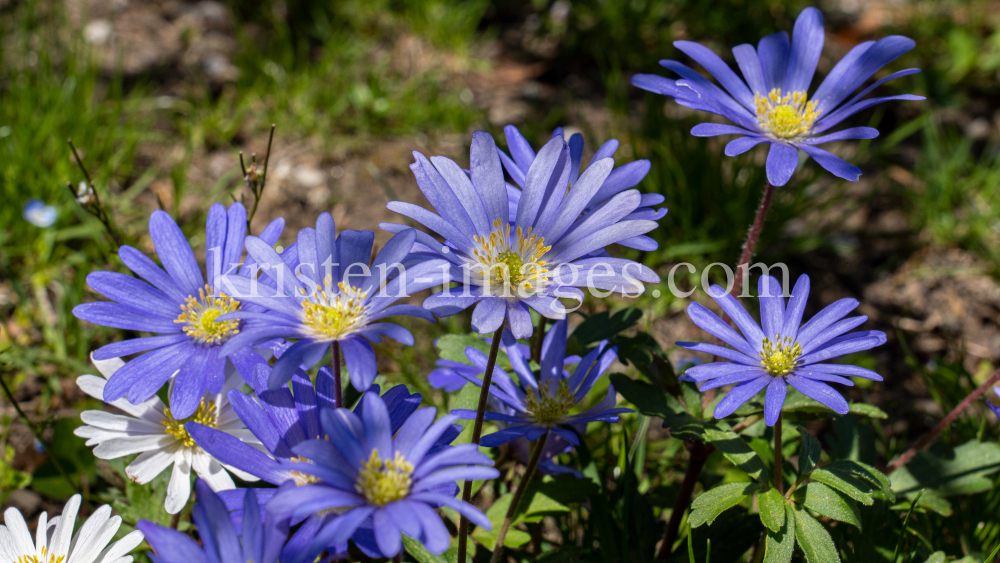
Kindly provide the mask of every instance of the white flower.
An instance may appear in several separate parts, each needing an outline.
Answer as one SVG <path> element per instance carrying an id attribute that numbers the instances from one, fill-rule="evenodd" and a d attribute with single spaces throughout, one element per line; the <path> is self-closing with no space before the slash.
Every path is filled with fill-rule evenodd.
<path id="1" fill-rule="evenodd" d="M 128 554 L 143 541 L 143 534 L 138 530 L 131 532 L 118 541 L 108 545 L 118 531 L 122 520 L 120 516 L 111 517 L 111 508 L 107 505 L 100 506 L 83 524 L 74 538 L 73 531 L 81 499 L 80 495 L 73 495 L 65 505 L 61 516 L 56 516 L 49 521 L 46 512 L 42 512 L 38 519 L 36 535 L 34 541 L 24 519 L 19 511 L 12 507 L 3 512 L 5 525 L 0 525 L 0 563 L 132 563 L 133 557 Z"/>
<path id="2" fill-rule="evenodd" d="M 228 374 L 223 388 L 219 394 L 206 393 L 196 413 L 188 419 L 177 421 L 170 414 L 169 408 L 156 396 L 138 405 L 133 405 L 123 398 L 108 404 L 124 412 L 129 416 L 91 409 L 80 414 L 85 425 L 74 430 L 76 435 L 87 439 L 86 446 L 96 446 L 92 452 L 100 459 L 113 459 L 132 454 L 141 454 L 125 468 L 127 476 L 139 484 L 146 484 L 173 464 L 173 468 L 167 491 L 164 507 L 169 514 L 177 514 L 186 504 L 190 495 L 192 469 L 216 491 L 232 489 L 236 486 L 226 470 L 246 481 L 257 481 L 256 477 L 220 462 L 197 446 L 184 427 L 185 422 L 196 421 L 228 433 L 253 446 L 262 448 L 259 441 L 245 426 L 230 405 L 227 395 L 229 390 L 240 388 L 244 382 L 234 370 Z M 83 375 L 77 379 L 78 386 L 89 395 L 103 401 L 104 388 L 108 378 L 125 364 L 120 358 L 102 361 L 92 360 L 103 376 Z"/>

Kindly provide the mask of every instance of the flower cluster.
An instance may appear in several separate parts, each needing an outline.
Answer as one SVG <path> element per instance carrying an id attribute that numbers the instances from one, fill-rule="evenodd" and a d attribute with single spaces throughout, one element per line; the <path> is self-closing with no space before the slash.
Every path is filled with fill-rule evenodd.
<path id="1" fill-rule="evenodd" d="M 489 531 L 495 522 L 471 502 L 472 482 L 499 479 L 499 452 L 532 451 L 495 540 L 494 560 L 499 560 L 508 528 L 533 472 L 583 474 L 559 464 L 575 451 L 584 455 L 588 423 L 617 423 L 624 409 L 606 372 L 641 340 L 625 338 L 623 328 L 592 338 L 579 328 L 571 335 L 568 312 L 597 290 L 635 297 L 660 278 L 647 266 L 611 252 L 658 249 L 650 234 L 666 214 L 663 196 L 636 190 L 651 166 L 645 159 L 615 167 L 616 139 L 601 145 L 583 167 L 584 137 L 557 129 L 537 153 L 515 127 L 506 127 L 506 152 L 483 130 L 473 133 L 467 171 L 450 158 L 415 153 L 410 169 L 432 209 L 394 200 L 387 207 L 428 230 L 384 222 L 388 236 L 373 259 L 375 232 L 338 229 L 326 212 L 281 248 L 284 220 L 276 219 L 256 235 L 248 234 L 247 211 L 241 203 L 211 205 L 204 231 L 204 270 L 179 225 L 164 210 L 152 213 L 148 229 L 160 264 L 130 245 L 119 248 L 120 261 L 138 277 L 116 272 L 92 272 L 86 279 L 93 290 L 111 300 L 79 304 L 74 315 L 92 323 L 143 334 L 96 349 L 91 357 L 100 374 L 79 376 L 79 388 L 119 412 L 87 410 L 76 432 L 101 460 L 130 457 L 124 473 L 144 486 L 170 468 L 164 509 L 179 515 L 189 506 L 194 471 L 197 502 L 189 511 L 200 539 L 144 520 L 132 534 L 104 549 L 120 522 L 103 506 L 72 536 L 79 496 L 69 500 L 57 525 L 42 514 L 35 543 L 18 512 L 8 510 L 0 534 L 0 563 L 131 563 L 126 555 L 146 534 L 154 563 L 304 563 L 355 556 L 397 557 L 408 537 L 436 555 L 452 546 L 451 516 L 457 520 L 459 560 L 466 556 L 468 523 Z M 682 80 L 637 75 L 635 85 L 671 96 L 683 105 L 720 114 L 740 125 L 698 125 L 694 135 L 746 134 L 726 147 L 731 155 L 768 141 L 768 178 L 777 186 L 789 180 L 801 149 L 838 176 L 856 180 L 860 171 L 814 145 L 839 139 L 875 137 L 876 130 L 865 127 L 818 135 L 855 112 L 887 99 L 919 99 L 913 95 L 861 100 L 871 89 L 914 70 L 889 75 L 843 103 L 874 72 L 913 46 L 899 36 L 861 44 L 837 65 L 810 98 L 808 92 L 823 41 L 820 12 L 807 8 L 796 24 L 793 40 L 779 33 L 733 50 L 746 83 L 705 47 L 685 41 L 676 45 L 721 81 L 726 93 L 680 62 L 664 61 Z M 687 308 L 692 322 L 730 346 L 682 342 L 678 346 L 724 359 L 691 367 L 681 379 L 699 384 L 701 391 L 732 386 L 713 411 L 716 418 L 729 416 L 763 389 L 765 424 L 779 423 L 789 386 L 842 415 L 850 405 L 829 383 L 852 384 L 846 376 L 882 380 L 874 371 L 827 360 L 879 346 L 887 337 L 879 331 L 851 332 L 868 318 L 847 316 L 858 301 L 843 298 L 803 323 L 810 278 L 801 276 L 786 303 L 777 279 L 760 277 L 760 324 L 732 297 L 715 285 L 709 294 L 739 330 L 697 302 Z M 376 347 L 385 338 L 411 346 L 415 336 L 400 323 L 430 322 L 471 308 L 471 329 L 488 337 L 489 354 L 477 344 L 438 362 L 428 385 L 453 394 L 470 383 L 479 388 L 478 410 L 457 408 L 442 416 L 405 386 L 382 384 Z M 441 287 L 418 305 L 408 299 L 419 292 Z M 496 458 L 479 449 L 500 447 Z"/>

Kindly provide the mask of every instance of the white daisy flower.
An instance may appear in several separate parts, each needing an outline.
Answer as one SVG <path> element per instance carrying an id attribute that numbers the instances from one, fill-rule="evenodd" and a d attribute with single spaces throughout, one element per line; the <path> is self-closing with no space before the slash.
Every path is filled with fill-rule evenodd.
<path id="1" fill-rule="evenodd" d="M 80 495 L 73 495 L 65 505 L 62 514 L 49 520 L 46 512 L 42 512 L 38 520 L 34 541 L 22 515 L 15 507 L 8 508 L 4 513 L 4 525 L 0 525 L 0 563 L 132 563 L 134 557 L 127 555 L 143 541 L 144 535 L 138 530 L 131 532 L 118 541 L 108 545 L 118 531 L 122 521 L 120 516 L 111 517 L 111 508 L 107 505 L 101 506 L 84 522 L 74 537 L 73 531 L 81 500 Z"/>
<path id="2" fill-rule="evenodd" d="M 216 491 L 234 489 L 235 484 L 226 470 L 246 481 L 257 481 L 257 477 L 221 463 L 196 445 L 184 426 L 187 421 L 195 421 L 228 433 L 253 446 L 262 448 L 259 441 L 245 426 L 230 405 L 227 392 L 242 386 L 244 380 L 233 370 L 227 376 L 220 394 L 206 393 L 194 415 L 186 419 L 178 420 L 172 417 L 169 409 L 156 395 L 144 402 L 133 406 L 124 397 L 109 404 L 127 414 L 123 415 L 94 409 L 80 414 L 85 425 L 74 430 L 76 435 L 87 439 L 86 446 L 96 446 L 92 452 L 100 459 L 114 459 L 132 454 L 141 454 L 125 468 L 127 477 L 140 484 L 146 484 L 173 464 L 173 468 L 167 491 L 164 507 L 169 514 L 177 514 L 186 504 L 190 495 L 192 469 Z M 89 395 L 103 401 L 104 388 L 108 378 L 125 364 L 120 358 L 101 361 L 92 360 L 103 376 L 83 375 L 77 379 L 78 386 Z"/>

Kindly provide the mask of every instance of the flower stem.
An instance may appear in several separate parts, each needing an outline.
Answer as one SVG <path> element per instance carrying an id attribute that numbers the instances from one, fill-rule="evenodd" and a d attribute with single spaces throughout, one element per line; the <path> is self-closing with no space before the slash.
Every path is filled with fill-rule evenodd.
<path id="1" fill-rule="evenodd" d="M 504 540 L 508 530 L 515 516 L 518 505 L 536 470 L 542 453 L 549 434 L 547 431 L 534 444 L 528 463 L 526 467 L 524 476 L 518 484 L 501 527 L 498 533 L 496 544 L 491 559 L 491 563 L 499 563 L 502 556 Z"/>
<path id="2" fill-rule="evenodd" d="M 783 494 L 783 482 L 782 467 L 783 463 L 782 452 L 782 415 L 780 412 L 774 427 L 774 484 L 779 494 Z"/>
<path id="3" fill-rule="evenodd" d="M 45 444 L 42 433 L 42 429 L 34 422 L 30 420 L 19 404 L 15 399 L 11 390 L 8 386 L 4 376 L 0 373 L 0 386 L 7 398 L 13 406 L 25 425 L 29 428 L 36 440 L 45 447 L 45 451 L 48 458 L 52 461 L 53 465 L 70 486 L 75 486 L 68 473 L 62 465 L 57 456 L 53 454 L 50 445 Z M 83 494 L 84 498 L 89 501 L 89 495 Z"/>
<path id="4" fill-rule="evenodd" d="M 544 341 L 547 318 L 542 316 L 538 327 L 536 337 L 531 350 L 531 360 L 537 363 L 540 363 L 540 359 L 543 341 Z"/>
<path id="5" fill-rule="evenodd" d="M 740 259 L 738 263 L 734 277 L 734 285 L 729 294 L 735 297 L 739 295 L 743 280 L 743 274 L 744 270 L 741 266 L 750 264 L 758 240 L 767 214 L 771 205 L 776 188 L 768 182 L 753 223 L 751 227 L 744 245 Z M 749 273 L 749 267 L 746 267 L 747 273 Z"/>
<path id="6" fill-rule="evenodd" d="M 343 404 L 341 374 L 341 353 L 339 341 L 333 341 L 332 346 L 332 366 L 334 379 L 335 395 L 335 408 L 342 408 Z"/>
<path id="7" fill-rule="evenodd" d="M 476 416 L 473 427 L 472 442 L 478 446 L 481 436 L 484 416 L 494 369 L 504 328 L 502 324 L 494 333 L 482 384 Z M 458 533 L 458 540 L 457 561 L 465 563 L 466 558 L 469 530 L 469 521 L 464 515 L 460 517 Z M 472 480 L 466 480 L 463 485 L 462 500 L 467 503 L 471 501 L 472 489 Z"/>
<path id="8" fill-rule="evenodd" d="M 699 441 L 690 440 L 685 442 L 689 455 L 688 466 L 683 480 L 672 512 L 665 531 L 658 555 L 658 559 L 663 560 L 667 559 L 672 552 L 673 544 L 677 537 L 682 518 L 689 504 L 700 473 L 709 455 L 714 448 Z"/>
<path id="9" fill-rule="evenodd" d="M 993 375 L 971 393 L 961 402 L 941 421 L 926 435 L 905 452 L 888 465 L 886 473 L 891 473 L 908 462 L 918 453 L 932 443 L 937 436 L 946 428 L 951 425 L 958 416 L 973 402 L 981 396 L 993 385 L 1000 381 L 1000 370 L 996 370 Z"/>

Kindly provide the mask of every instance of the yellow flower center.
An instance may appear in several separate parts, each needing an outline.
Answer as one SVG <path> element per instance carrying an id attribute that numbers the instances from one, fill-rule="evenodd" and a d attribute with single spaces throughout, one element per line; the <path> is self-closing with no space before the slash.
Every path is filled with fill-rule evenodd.
<path id="1" fill-rule="evenodd" d="M 543 267 L 547 264 L 540 258 L 552 248 L 544 244 L 544 238 L 533 234 L 530 227 L 526 232 L 517 226 L 516 239 L 512 240 L 510 225 L 498 219 L 494 223 L 494 229 L 487 237 L 473 236 L 476 246 L 473 252 L 476 262 L 470 265 L 476 284 L 488 288 L 497 287 L 504 296 L 513 296 L 515 292 L 537 293 L 544 287 L 548 270 Z M 493 294 L 498 293 L 490 289 Z"/>
<path id="2" fill-rule="evenodd" d="M 358 492 L 363 495 L 369 503 L 378 506 L 384 506 L 388 504 L 405 498 L 409 493 L 412 482 L 413 465 L 405 460 L 400 452 L 396 452 L 394 459 L 381 460 L 377 450 L 373 450 L 368 460 L 362 464 L 355 487 Z"/>
<path id="3" fill-rule="evenodd" d="M 185 428 L 186 422 L 196 422 L 211 427 L 215 427 L 217 423 L 217 411 L 215 401 L 206 402 L 203 397 L 198 408 L 192 416 L 185 419 L 179 420 L 175 419 L 168 408 L 163 409 L 167 420 L 161 422 L 166 428 L 166 433 L 178 439 L 183 441 L 184 445 L 189 448 L 197 446 L 195 442 Z"/>
<path id="4" fill-rule="evenodd" d="M 239 310 L 241 306 L 239 302 L 221 292 L 215 297 L 213 287 L 207 285 L 199 291 L 199 297 L 189 296 L 181 306 L 182 312 L 174 322 L 185 324 L 182 331 L 193 339 L 203 344 L 210 345 L 217 345 L 222 343 L 239 332 L 239 320 L 215 321 L 219 316 Z"/>
<path id="5" fill-rule="evenodd" d="M 792 342 L 791 337 L 782 338 L 779 334 L 773 342 L 768 338 L 764 338 L 762 345 L 763 351 L 760 352 L 762 365 L 765 370 L 773 376 L 783 376 L 791 372 L 797 365 L 797 361 L 802 352 L 800 344 Z"/>
<path id="6" fill-rule="evenodd" d="M 821 113 L 816 111 L 817 101 L 808 101 L 807 93 L 803 91 L 789 92 L 782 95 L 781 89 L 775 88 L 766 96 L 759 93 L 755 93 L 756 116 L 762 129 L 774 137 L 780 139 L 793 139 L 808 133 Z"/>
<path id="7" fill-rule="evenodd" d="M 48 554 L 47 547 L 41 547 L 41 555 L 22 555 L 15 559 L 13 563 L 61 563 L 65 560 L 65 555 L 61 555 L 57 557 L 52 554 Z"/>
<path id="8" fill-rule="evenodd" d="M 291 473 L 292 477 L 295 482 L 296 486 L 308 484 L 318 483 L 322 481 L 320 478 L 308 473 L 292 470 Z M 298 456 L 290 458 L 291 462 L 314 463 L 310 459 Z"/>
<path id="9" fill-rule="evenodd" d="M 576 400 L 566 381 L 561 379 L 556 385 L 556 390 L 552 392 L 553 380 L 548 380 L 542 384 L 537 392 L 533 389 L 529 388 L 526 394 L 525 405 L 528 412 L 538 425 L 549 426 L 559 423 L 572 407 L 576 404 Z"/>
<path id="10" fill-rule="evenodd" d="M 331 275 L 324 279 L 323 289 L 317 288 L 302 302 L 304 322 L 319 338 L 332 341 L 347 335 L 364 325 L 367 317 L 365 310 L 364 301 L 369 294 L 341 281 L 336 287 L 337 291 L 333 291 Z M 301 294 L 307 295 L 303 288 Z"/>

